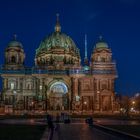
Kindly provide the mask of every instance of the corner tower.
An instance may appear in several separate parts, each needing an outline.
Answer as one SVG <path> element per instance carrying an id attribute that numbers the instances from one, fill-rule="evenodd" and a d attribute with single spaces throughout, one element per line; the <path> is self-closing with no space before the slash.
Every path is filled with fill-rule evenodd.
<path id="1" fill-rule="evenodd" d="M 25 54 L 23 48 L 22 44 L 20 43 L 22 42 L 17 41 L 16 36 L 15 34 L 13 40 L 8 43 L 8 45 L 5 50 L 5 61 L 4 68 L 7 69 L 23 69 L 24 67 Z"/>
<path id="2" fill-rule="evenodd" d="M 111 50 L 108 45 L 103 39 L 100 35 L 99 41 L 95 44 L 95 46 L 93 52 L 93 53 L 91 56 L 91 66 L 92 74 L 94 78 L 94 88 L 96 95 L 95 93 L 96 107 L 95 105 L 96 110 L 103 111 L 107 111 L 112 110 L 113 112 L 114 108 L 114 97 L 115 93 L 114 88 L 114 82 L 117 77 L 116 64 L 112 59 L 112 54 Z"/>

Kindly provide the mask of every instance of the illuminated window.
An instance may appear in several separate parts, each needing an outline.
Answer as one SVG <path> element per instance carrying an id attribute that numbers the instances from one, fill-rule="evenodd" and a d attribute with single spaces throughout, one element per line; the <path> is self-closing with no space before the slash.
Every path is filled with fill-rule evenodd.
<path id="1" fill-rule="evenodd" d="M 10 88 L 10 89 L 14 89 L 14 83 L 11 83 Z"/>
<path id="2" fill-rule="evenodd" d="M 68 89 L 66 85 L 62 82 L 56 82 L 52 84 L 50 88 L 51 92 L 53 93 L 64 94 L 68 93 Z"/>
<path id="3" fill-rule="evenodd" d="M 98 61 L 101 61 L 101 57 L 99 55 L 98 57 Z"/>
<path id="4" fill-rule="evenodd" d="M 78 96 L 76 96 L 76 101 L 79 101 L 80 99 L 80 97 Z"/>
<path id="5" fill-rule="evenodd" d="M 42 90 L 42 85 L 40 85 L 40 90 Z"/>

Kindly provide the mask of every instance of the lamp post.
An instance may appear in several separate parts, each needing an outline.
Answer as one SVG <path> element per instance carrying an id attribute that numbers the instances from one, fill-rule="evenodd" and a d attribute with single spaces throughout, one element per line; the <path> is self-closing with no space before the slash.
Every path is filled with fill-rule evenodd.
<path id="1" fill-rule="evenodd" d="M 136 103 L 133 99 L 132 104 L 131 109 L 130 107 L 131 112 L 135 112 L 135 103 Z"/>
<path id="2" fill-rule="evenodd" d="M 88 102 L 84 101 L 84 106 L 86 112 L 87 110 L 87 103 Z"/>
<path id="3" fill-rule="evenodd" d="M 100 91 L 98 89 L 97 94 L 97 98 L 99 111 L 102 111 L 101 99 L 100 95 Z"/>

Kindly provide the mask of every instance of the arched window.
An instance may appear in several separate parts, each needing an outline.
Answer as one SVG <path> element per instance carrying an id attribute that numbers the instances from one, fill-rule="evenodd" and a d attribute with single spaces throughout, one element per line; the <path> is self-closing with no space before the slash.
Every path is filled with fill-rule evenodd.
<path id="1" fill-rule="evenodd" d="M 32 89 L 32 86 L 29 82 L 27 85 L 27 89 L 30 90 Z"/>
<path id="2" fill-rule="evenodd" d="M 103 90 L 107 89 L 107 85 L 105 84 L 106 83 L 102 84 L 102 90 Z"/>
<path id="3" fill-rule="evenodd" d="M 100 56 L 97 57 L 99 62 L 100 60 L 101 62 L 101 57 Z"/>
<path id="4" fill-rule="evenodd" d="M 10 84 L 10 88 L 12 91 L 15 87 L 15 85 L 12 81 Z"/>
<path id="5" fill-rule="evenodd" d="M 101 59 L 101 62 L 105 62 L 105 58 L 103 56 Z"/>
<path id="6" fill-rule="evenodd" d="M 15 56 L 12 56 L 11 58 L 11 62 L 14 63 L 16 63 L 16 59 Z"/>

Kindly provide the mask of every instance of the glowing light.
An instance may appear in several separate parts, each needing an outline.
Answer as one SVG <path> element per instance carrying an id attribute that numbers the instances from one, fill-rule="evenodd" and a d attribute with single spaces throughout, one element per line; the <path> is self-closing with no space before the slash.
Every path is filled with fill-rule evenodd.
<path id="1" fill-rule="evenodd" d="M 40 85 L 40 90 L 42 90 L 42 85 Z"/>
<path id="2" fill-rule="evenodd" d="M 123 108 L 120 108 L 121 111 L 123 111 Z"/>
<path id="3" fill-rule="evenodd" d="M 76 96 L 76 101 L 79 101 L 80 99 L 80 98 L 77 94 Z"/>
<path id="4" fill-rule="evenodd" d="M 85 100 L 84 104 L 86 105 L 87 103 Z"/>
<path id="5" fill-rule="evenodd" d="M 10 89 L 11 88 L 13 90 L 15 85 L 13 84 L 15 83 L 11 83 Z"/>
<path id="6" fill-rule="evenodd" d="M 132 111 L 135 109 L 132 107 L 131 110 Z"/>
<path id="7" fill-rule="evenodd" d="M 13 91 L 14 94 L 16 94 L 16 91 Z"/>
<path id="8" fill-rule="evenodd" d="M 133 106 L 135 103 L 135 101 L 132 101 Z"/>

